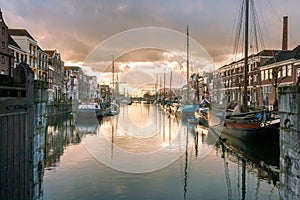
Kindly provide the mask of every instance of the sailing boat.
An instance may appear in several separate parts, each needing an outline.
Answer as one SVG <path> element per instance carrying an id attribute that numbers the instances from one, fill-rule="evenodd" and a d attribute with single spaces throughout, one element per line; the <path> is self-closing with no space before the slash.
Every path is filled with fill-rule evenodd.
<path id="1" fill-rule="evenodd" d="M 187 67 L 187 77 L 186 75 L 187 82 L 186 99 L 185 106 L 184 104 L 181 108 L 181 116 L 183 121 L 186 121 L 191 118 L 194 118 L 194 115 L 195 109 L 199 107 L 198 105 L 194 104 L 190 104 L 190 99 L 189 101 L 190 96 L 189 91 L 190 93 L 189 78 L 190 78 L 189 75 L 189 26 L 187 26 L 187 33 L 186 37 L 187 41 L 187 53 L 186 57 L 187 57 L 186 61 Z"/>
<path id="2" fill-rule="evenodd" d="M 245 41 L 244 46 L 245 44 L 244 51 L 244 84 L 243 103 L 242 107 L 245 112 L 244 113 L 234 114 L 227 116 L 225 120 L 224 125 L 222 132 L 223 133 L 239 138 L 243 140 L 253 140 L 266 139 L 270 137 L 278 137 L 279 131 L 279 127 L 280 119 L 271 119 L 271 115 L 270 112 L 266 112 L 264 111 L 260 113 L 254 112 L 249 112 L 247 104 L 248 100 L 248 45 L 248 32 L 249 10 L 249 0 L 246 0 L 245 19 L 245 36 L 244 34 Z"/>

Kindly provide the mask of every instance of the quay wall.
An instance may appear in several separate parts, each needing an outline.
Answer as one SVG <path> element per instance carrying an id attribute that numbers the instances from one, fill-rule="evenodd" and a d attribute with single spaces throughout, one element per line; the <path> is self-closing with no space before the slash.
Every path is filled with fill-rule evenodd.
<path id="1" fill-rule="evenodd" d="M 33 199 L 36 200 L 43 198 L 44 189 L 43 185 L 44 169 L 44 158 L 45 138 L 46 130 L 47 118 L 45 117 L 47 112 L 47 95 L 48 83 L 42 81 L 34 80 L 34 115 L 32 119 L 34 124 L 33 147 Z"/>
<path id="2" fill-rule="evenodd" d="M 55 103 L 57 102 L 53 103 L 48 103 L 47 106 L 47 117 L 52 117 L 57 115 L 66 114 L 72 112 L 72 103 L 70 102 Z"/>
<path id="3" fill-rule="evenodd" d="M 280 199 L 285 200 L 296 200 L 300 199 L 300 127 L 299 123 L 300 119 L 300 86 L 291 86 L 287 87 L 279 87 L 279 99 L 280 123 L 280 181 L 281 185 L 280 194 Z"/>
<path id="4" fill-rule="evenodd" d="M 0 195 L 0 199 L 33 199 L 34 194 L 33 193 L 33 146 L 34 124 L 32 123 L 34 114 L 34 100 L 33 98 L 34 94 L 33 90 L 34 86 L 33 76 L 33 72 L 24 66 L 18 66 L 14 71 L 14 80 L 10 77 L 0 77 L 0 127 Z M 9 81 L 4 81 L 9 79 Z"/>
<path id="5" fill-rule="evenodd" d="M 0 199 L 24 199 L 32 200 L 43 199 L 44 156 L 45 140 L 47 118 L 45 117 L 47 111 L 46 106 L 48 82 L 34 80 L 34 76 L 33 72 L 28 65 L 23 63 L 14 68 L 13 78 L 6 76 L 0 76 L 0 171 Z"/>

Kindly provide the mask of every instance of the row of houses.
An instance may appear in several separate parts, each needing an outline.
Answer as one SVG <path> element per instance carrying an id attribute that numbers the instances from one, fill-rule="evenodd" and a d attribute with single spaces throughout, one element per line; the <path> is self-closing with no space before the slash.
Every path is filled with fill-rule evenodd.
<path id="1" fill-rule="evenodd" d="M 4 21 L 1 10 L 0 11 L 0 18 L 1 34 L 0 38 L 1 42 L 0 55 L 1 56 L 0 63 L 0 74 L 3 76 L 13 77 L 13 70 L 21 63 L 26 63 L 34 72 L 34 81 L 41 81 L 47 83 L 48 87 L 47 98 L 48 103 L 74 100 L 78 100 L 86 98 L 93 98 L 97 97 L 97 80 L 96 76 L 87 76 L 79 66 L 65 66 L 60 53 L 55 49 L 42 49 L 39 45 L 37 40 L 25 29 L 12 29 L 7 26 Z"/>
<path id="2" fill-rule="evenodd" d="M 300 74 L 300 45 L 291 50 L 263 50 L 256 54 L 253 54 L 248 57 L 248 85 L 247 87 L 248 105 L 257 106 L 264 106 L 273 107 L 278 105 L 278 97 L 277 90 L 279 86 L 296 85 L 299 80 Z M 242 96 L 244 92 L 244 59 L 239 59 L 241 60 L 224 65 L 214 72 L 210 87 L 213 94 L 213 101 L 225 103 L 233 101 L 242 103 Z"/>
<path id="3" fill-rule="evenodd" d="M 300 44 L 290 51 L 288 48 L 288 16 L 283 16 L 282 49 L 275 49 L 271 50 L 265 49 L 255 54 L 248 56 L 247 99 L 248 105 L 273 108 L 275 105 L 275 110 L 278 105 L 278 87 L 299 84 L 300 74 Z M 213 101 L 223 103 L 234 101 L 242 104 L 244 91 L 244 78 L 245 60 L 244 58 L 237 61 L 222 66 L 213 73 L 213 78 L 208 81 L 209 89 L 212 94 Z"/>

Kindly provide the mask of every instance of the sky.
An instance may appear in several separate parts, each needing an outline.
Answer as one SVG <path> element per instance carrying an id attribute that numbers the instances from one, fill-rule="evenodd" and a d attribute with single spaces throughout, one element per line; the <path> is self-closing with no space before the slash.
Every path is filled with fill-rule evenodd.
<path id="1" fill-rule="evenodd" d="M 147 40 L 150 27 L 155 27 L 159 34 L 165 30 L 172 32 L 173 37 L 170 42 L 168 37 L 153 39 L 149 41 L 169 42 L 170 46 L 175 41 L 181 56 L 186 49 L 184 37 L 188 25 L 191 40 L 198 44 L 198 50 L 207 55 L 214 66 L 219 67 L 232 61 L 234 40 L 237 24 L 238 13 L 242 0 L 141 0 L 20 0 L 0 0 L 0 6 L 5 21 L 9 28 L 23 28 L 28 30 L 43 50 L 56 49 L 61 55 L 67 65 L 84 65 L 95 49 L 103 48 L 105 42 L 111 42 L 117 39 L 123 39 L 122 47 L 136 42 L 134 37 L 138 37 L 140 41 L 139 45 L 121 49 L 116 56 L 114 50 L 110 50 L 111 56 L 107 54 L 104 60 L 99 60 L 108 66 L 114 56 L 117 60 L 120 56 L 124 61 L 115 63 L 132 69 L 133 63 L 146 62 L 146 66 L 150 62 L 157 62 L 160 58 L 167 59 L 161 54 L 172 53 L 174 58 L 178 57 L 171 47 L 165 47 L 160 55 L 155 53 L 147 57 L 141 56 L 145 52 L 141 48 L 157 48 L 157 46 L 143 46 L 143 39 Z M 300 0 L 256 0 L 255 3 L 264 45 L 264 49 L 281 49 L 282 25 L 282 19 L 286 14 L 289 18 L 289 48 L 292 49 L 300 43 L 300 28 L 298 20 L 300 19 Z M 130 51 L 142 50 L 140 55 L 136 54 L 134 59 Z M 178 67 L 180 62 L 174 63 L 168 56 L 167 61 Z M 148 30 L 140 35 L 136 35 L 137 30 Z M 197 55 L 192 54 L 196 52 L 191 52 L 191 57 L 196 59 Z M 125 55 L 131 55 L 127 59 Z M 96 68 L 90 67 L 96 72 Z M 99 53 L 104 53 L 102 49 Z M 180 39 L 176 39 L 177 35 Z"/>

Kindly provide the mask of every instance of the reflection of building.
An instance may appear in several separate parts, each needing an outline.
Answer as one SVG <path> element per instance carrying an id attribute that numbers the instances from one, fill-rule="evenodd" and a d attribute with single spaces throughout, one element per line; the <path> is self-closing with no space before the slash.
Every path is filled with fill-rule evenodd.
<path id="1" fill-rule="evenodd" d="M 67 145 L 71 143 L 75 144 L 79 143 L 81 139 L 80 138 L 74 130 L 74 126 L 72 125 L 73 117 L 69 115 L 59 115 L 52 118 L 49 118 L 47 122 L 47 130 L 45 141 L 46 139 L 45 150 L 45 167 L 54 167 L 60 160 L 60 156 L 64 153 L 64 149 Z"/>

